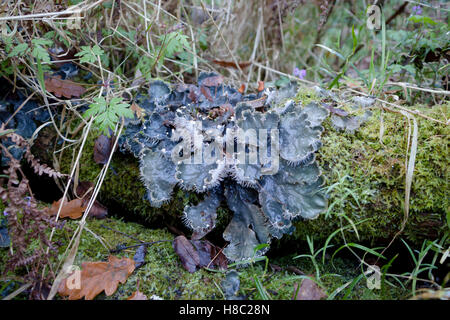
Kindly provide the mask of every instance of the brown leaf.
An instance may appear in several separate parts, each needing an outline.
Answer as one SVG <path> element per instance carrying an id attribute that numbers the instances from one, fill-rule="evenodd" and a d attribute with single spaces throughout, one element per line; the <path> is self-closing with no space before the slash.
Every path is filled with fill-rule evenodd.
<path id="1" fill-rule="evenodd" d="M 56 76 L 48 76 L 44 79 L 46 90 L 50 92 L 55 94 L 56 97 L 60 97 L 62 96 L 68 98 L 75 97 L 79 97 L 86 92 L 86 89 L 80 85 L 72 81 L 68 80 L 62 80 L 59 75 Z"/>
<path id="2" fill-rule="evenodd" d="M 76 219 L 81 217 L 86 208 L 83 203 L 83 199 L 76 199 L 69 201 L 66 199 L 63 204 L 60 214 L 60 218 L 63 218 L 68 217 L 72 219 Z M 53 202 L 52 206 L 48 209 L 48 213 L 52 216 L 56 215 L 58 211 L 62 198 L 59 201 L 55 202 Z"/>
<path id="3" fill-rule="evenodd" d="M 198 253 L 190 241 L 186 237 L 182 236 L 177 236 L 173 241 L 173 247 L 175 251 L 180 258 L 184 268 L 189 272 L 192 273 L 196 271 L 198 266 L 200 262 L 200 258 Z"/>
<path id="4" fill-rule="evenodd" d="M 92 195 L 94 187 L 93 183 L 88 181 L 83 181 L 78 184 L 76 191 L 77 196 L 81 197 L 83 201 L 83 205 L 87 206 L 88 203 Z M 90 210 L 88 216 L 98 218 L 96 219 L 101 219 L 105 218 L 108 214 L 108 209 L 97 200 L 95 200 L 93 205 Z"/>
<path id="5" fill-rule="evenodd" d="M 63 296 L 68 296 L 68 300 L 77 300 L 85 297 L 85 300 L 91 300 L 104 290 L 107 296 L 111 296 L 117 289 L 119 283 L 124 284 L 135 268 L 134 260 L 127 258 L 120 259 L 110 255 L 107 262 L 83 262 L 82 264 L 81 271 L 76 271 L 66 279 L 62 281 L 57 292 Z M 79 288 L 69 288 L 74 286 L 76 287 L 77 281 L 72 281 L 77 275 L 80 277 Z"/>
<path id="6" fill-rule="evenodd" d="M 112 147 L 114 146 L 115 138 L 114 136 L 108 137 L 102 134 L 96 140 L 94 146 L 93 154 L 94 160 L 97 164 L 106 164 L 108 160 L 111 153 Z"/>
<path id="7" fill-rule="evenodd" d="M 239 93 L 243 94 L 245 90 L 245 84 L 242 84 L 238 90 Z"/>
<path id="8" fill-rule="evenodd" d="M 147 296 L 138 290 L 134 292 L 127 300 L 148 300 Z"/>
<path id="9" fill-rule="evenodd" d="M 233 68 L 238 69 L 238 67 L 235 62 L 230 61 L 214 60 L 212 62 L 217 64 L 223 67 L 229 67 Z M 238 62 L 239 68 L 244 69 L 252 64 L 250 63 L 252 62 L 240 62 L 239 64 Z"/>
<path id="10" fill-rule="evenodd" d="M 296 267 L 294 266 L 289 266 L 285 269 L 288 271 L 290 271 L 298 275 L 305 275 L 305 273 Z"/>
<path id="11" fill-rule="evenodd" d="M 79 181 L 77 188 L 76 187 L 76 192 L 77 196 L 84 199 L 85 198 L 90 197 L 91 193 L 92 194 L 94 187 L 93 183 L 89 181 L 81 181 L 80 183 Z"/>
<path id="12" fill-rule="evenodd" d="M 175 251 L 180 258 L 185 269 L 192 273 L 198 269 L 206 267 L 211 268 L 217 267 L 222 269 L 226 269 L 228 263 L 227 259 L 220 248 L 217 247 L 207 240 L 189 240 L 183 236 L 179 236 L 174 239 L 173 245 Z"/>
<path id="13" fill-rule="evenodd" d="M 95 200 L 93 205 L 90 210 L 88 216 L 97 218 L 98 219 L 105 219 L 108 214 L 108 210 L 106 207 L 96 200 Z"/>
<path id="14" fill-rule="evenodd" d="M 191 240 L 191 242 L 195 247 L 199 253 L 200 261 L 199 267 L 203 267 L 212 268 L 217 267 L 223 269 L 227 269 L 227 264 L 228 266 L 227 260 L 221 249 L 211 243 L 207 240 Z"/>
<path id="15" fill-rule="evenodd" d="M 327 296 L 319 286 L 313 281 L 307 278 L 304 278 L 300 286 L 300 288 L 298 288 L 298 283 L 294 284 L 294 291 L 293 295 L 292 300 L 320 300 L 327 297 Z"/>

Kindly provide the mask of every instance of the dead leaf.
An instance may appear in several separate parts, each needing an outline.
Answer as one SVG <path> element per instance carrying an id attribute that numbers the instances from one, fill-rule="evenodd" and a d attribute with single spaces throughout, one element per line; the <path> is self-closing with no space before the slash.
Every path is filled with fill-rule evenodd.
<path id="1" fill-rule="evenodd" d="M 124 284 L 135 268 L 134 260 L 127 258 L 120 259 L 110 255 L 107 262 L 83 262 L 80 271 L 76 271 L 66 279 L 62 281 L 58 290 L 58 293 L 63 296 L 68 296 L 68 300 L 77 300 L 85 297 L 85 300 L 91 300 L 104 290 L 107 296 L 111 296 L 117 289 L 119 283 Z M 77 276 L 77 272 L 80 278 L 78 283 L 74 278 Z"/>
<path id="2" fill-rule="evenodd" d="M 211 61 L 223 67 L 229 67 L 233 68 L 238 69 L 238 67 L 236 63 L 231 61 L 213 60 Z M 244 69 L 251 65 L 251 62 L 242 62 L 238 63 L 240 69 Z"/>
<path id="3" fill-rule="evenodd" d="M 207 240 L 191 240 L 191 242 L 195 247 L 199 253 L 200 261 L 199 267 L 203 267 L 212 268 L 217 267 L 221 269 L 227 269 L 228 262 L 226 257 L 222 252 L 222 250 Z"/>
<path id="4" fill-rule="evenodd" d="M 94 146 L 93 154 L 94 160 L 97 164 L 106 164 L 108 160 L 115 142 L 115 136 L 111 134 L 111 137 L 108 137 L 102 134 L 96 140 Z"/>
<path id="5" fill-rule="evenodd" d="M 48 76 L 44 79 L 46 90 L 50 92 L 55 94 L 56 97 L 62 97 L 68 98 L 75 97 L 79 97 L 86 92 L 86 89 L 80 85 L 72 81 L 68 80 L 62 80 L 58 74 L 57 76 Z"/>
<path id="6" fill-rule="evenodd" d="M 238 90 L 239 93 L 243 94 L 245 90 L 245 84 L 242 84 Z"/>
<path id="7" fill-rule="evenodd" d="M 133 259 L 135 262 L 135 268 L 137 269 L 144 265 L 146 262 L 145 263 L 145 259 L 147 252 L 147 246 L 143 245 L 139 246 L 133 258 Z"/>
<path id="8" fill-rule="evenodd" d="M 88 181 L 83 181 L 78 184 L 76 191 L 77 196 L 82 198 L 84 207 L 85 205 L 86 207 L 92 195 L 94 187 L 93 183 Z M 97 200 L 95 200 L 94 203 L 89 212 L 89 217 L 94 217 L 98 219 L 102 219 L 104 218 L 108 215 L 108 211 L 106 207 L 103 205 Z"/>
<path id="9" fill-rule="evenodd" d="M 93 205 L 90 210 L 88 216 L 90 217 L 94 217 L 98 219 L 104 219 L 108 215 L 108 211 L 106 207 L 96 200 L 95 200 Z M 86 205 L 87 203 L 89 201 L 86 201 Z"/>
<path id="10" fill-rule="evenodd" d="M 173 241 L 173 247 L 175 251 L 180 258 L 184 268 L 189 272 L 192 273 L 196 271 L 198 266 L 200 262 L 200 258 L 198 253 L 192 244 L 186 237 L 182 236 L 177 236 Z"/>
<path id="11" fill-rule="evenodd" d="M 83 199 L 76 199 L 69 201 L 66 199 L 63 204 L 60 214 L 59 218 L 64 218 L 68 217 L 72 219 L 77 219 L 81 217 L 86 208 L 83 203 Z M 48 210 L 48 214 L 52 216 L 56 215 L 57 213 L 62 200 L 62 197 L 59 201 L 55 202 L 54 201 L 52 205 Z"/>
<path id="12" fill-rule="evenodd" d="M 319 286 L 313 281 L 307 278 L 304 278 L 300 286 L 300 288 L 298 288 L 298 283 L 294 284 L 294 291 L 293 295 L 292 300 L 320 300 L 327 297 L 327 296 Z"/>
<path id="13" fill-rule="evenodd" d="M 185 269 L 191 273 L 197 271 L 198 269 L 206 267 L 211 268 L 217 267 L 223 269 L 227 269 L 227 260 L 221 249 L 217 247 L 207 240 L 189 240 L 183 236 L 177 236 L 172 243 L 175 251 L 180 258 Z"/>
<path id="14" fill-rule="evenodd" d="M 288 271 L 290 271 L 298 275 L 305 275 L 305 273 L 296 267 L 294 266 L 289 266 L 285 269 Z"/>

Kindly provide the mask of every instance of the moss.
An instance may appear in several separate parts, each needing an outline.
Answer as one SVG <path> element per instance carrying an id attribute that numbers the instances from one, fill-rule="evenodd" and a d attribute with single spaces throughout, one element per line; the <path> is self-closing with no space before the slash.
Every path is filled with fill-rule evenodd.
<path id="1" fill-rule="evenodd" d="M 407 120 L 401 115 L 375 109 L 369 121 L 354 134 L 336 132 L 332 127 L 329 120 L 325 123 L 325 131 L 323 135 L 323 146 L 318 153 L 318 160 L 322 168 L 325 179 L 325 187 L 335 186 L 329 194 L 329 211 L 320 216 L 315 220 L 298 222 L 295 234 L 290 238 L 302 239 L 311 234 L 316 239 L 325 239 L 342 225 L 350 225 L 345 216 L 355 223 L 368 219 L 357 226 L 360 241 L 390 239 L 400 229 L 404 214 L 405 180 L 406 165 L 405 161 L 408 133 Z M 419 129 L 418 146 L 410 200 L 410 211 L 404 234 L 415 243 L 419 243 L 425 238 L 432 239 L 437 238 L 445 228 L 445 215 L 449 209 L 445 186 L 448 179 L 448 130 L 446 126 L 417 117 Z M 432 108 L 420 108 L 420 112 L 435 118 L 442 118 L 443 113 L 448 117 L 448 106 L 436 106 Z M 347 240 L 356 240 L 356 233 L 350 229 Z M 380 143 L 379 139 L 381 122 L 384 126 L 384 133 Z"/>
<path id="2" fill-rule="evenodd" d="M 97 298 L 118 299 L 122 300 L 128 298 L 136 290 L 138 279 L 140 291 L 149 296 L 156 295 L 164 299 L 214 299 L 221 296 L 213 281 L 220 281 L 220 274 L 211 273 L 204 270 L 191 274 L 184 270 L 172 247 L 173 235 L 163 230 L 148 229 L 136 223 L 124 222 L 116 219 L 96 220 L 92 219 L 88 221 L 87 227 L 91 232 L 84 230 L 74 265 L 80 266 L 81 262 L 106 260 L 110 253 L 93 234 L 97 235 L 110 248 L 115 248 L 120 245 L 127 246 L 137 244 L 137 241 L 121 234 L 120 232 L 147 242 L 166 240 L 168 241 L 148 246 L 148 252 L 146 256 L 146 264 L 133 273 L 125 284 L 120 286 L 113 296 L 107 297 L 103 294 Z M 67 244 L 72 233 L 69 229 L 75 230 L 76 222 L 68 220 L 66 231 L 58 232 L 57 239 Z M 123 250 L 115 256 L 133 258 L 137 248 Z"/>
<path id="3" fill-rule="evenodd" d="M 184 270 L 179 259 L 172 248 L 173 235 L 163 230 L 152 230 L 137 224 L 114 219 L 98 220 L 91 219 L 87 224 L 88 229 L 83 232 L 75 263 L 79 267 L 83 261 L 105 261 L 110 253 L 100 242 L 99 237 L 109 248 L 114 248 L 120 245 L 134 245 L 138 242 L 122 234 L 126 234 L 147 242 L 163 240 L 170 240 L 149 246 L 145 260 L 146 264 L 131 275 L 125 284 L 119 286 L 118 290 L 110 298 L 101 293 L 96 299 L 126 299 L 135 291 L 139 279 L 139 290 L 148 296 L 156 295 L 164 299 L 224 299 L 219 285 L 225 276 L 225 272 L 213 272 L 205 270 L 200 270 L 192 274 Z M 273 299 L 290 299 L 293 292 L 293 287 L 296 282 L 301 282 L 301 278 L 288 271 L 273 272 L 270 267 L 265 274 L 265 264 L 261 262 L 245 268 L 238 268 L 241 284 L 240 295 L 246 296 L 250 299 L 260 299 L 255 283 L 255 277 L 259 279 Z M 321 280 L 325 289 L 329 294 L 347 282 L 352 280 L 360 274 L 360 270 L 357 264 L 337 258 L 333 264 L 327 263 L 321 267 L 322 274 Z M 404 291 L 400 289 L 394 289 L 384 293 L 380 290 L 369 290 L 363 279 L 350 293 L 351 299 L 372 298 L 380 299 L 399 297 L 403 295 Z M 284 271 L 288 265 L 294 266 L 308 274 L 312 274 L 314 267 L 310 260 L 298 259 L 289 256 L 269 262 L 280 266 Z M 62 243 L 61 254 L 65 248 L 76 226 L 77 221 L 67 221 L 66 227 L 55 234 L 55 239 Z M 137 249 L 126 249 L 116 256 L 133 258 Z M 343 298 L 345 294 L 339 294 L 337 298 Z"/>
<path id="4" fill-rule="evenodd" d="M 147 242 L 164 241 L 149 246 L 145 260 L 146 264 L 132 273 L 125 284 L 121 284 L 113 295 L 108 298 L 103 292 L 95 298 L 99 299 L 124 300 L 131 296 L 136 289 L 139 280 L 139 290 L 149 297 L 156 295 L 164 299 L 224 299 L 221 289 L 221 282 L 225 277 L 225 271 L 214 272 L 202 269 L 192 274 L 184 270 L 178 257 L 172 247 L 173 235 L 164 230 L 146 228 L 141 225 L 112 218 L 103 220 L 89 219 L 85 229 L 82 234 L 80 243 L 74 263 L 79 266 L 86 261 L 106 261 L 110 254 L 109 249 L 138 244 L 137 239 Z M 264 262 L 257 262 L 246 267 L 237 269 L 241 284 L 239 294 L 249 299 L 261 299 L 255 283 L 255 278 L 259 280 L 270 295 L 272 299 L 291 299 L 294 288 L 294 284 L 302 281 L 301 277 L 287 271 L 287 266 L 293 266 L 301 270 L 306 274 L 312 274 L 316 271 L 313 264 L 308 258 L 296 259 L 291 255 L 271 260 L 270 264 L 279 266 L 282 270 L 274 272 L 270 266 L 266 271 Z M 320 264 L 320 281 L 325 291 L 330 294 L 338 288 L 358 277 L 362 273 L 357 263 L 337 257 L 332 264 L 327 258 L 325 265 Z M 399 287 L 387 288 L 383 290 L 369 290 L 363 278 L 350 292 L 343 291 L 334 298 L 339 299 L 346 298 L 353 299 L 390 299 L 406 297 L 407 292 Z M 78 221 L 66 220 L 64 228 L 55 230 L 54 240 L 61 245 L 59 249 L 59 258 L 61 258 L 77 226 Z M 0 282 L 0 289 L 8 286 L 7 294 L 20 287 L 20 272 L 8 274 L 6 278 Z M 8 256 L 8 248 L 0 248 L 0 271 L 3 270 Z M 137 248 L 130 248 L 113 255 L 121 257 L 133 258 Z M 53 266 L 57 266 L 57 259 L 52 257 L 51 262 Z M 26 299 L 26 293 L 19 295 L 16 299 Z M 17 281 L 11 281 L 7 279 L 17 279 Z"/>
<path id="5" fill-rule="evenodd" d="M 300 102 L 305 106 L 312 102 L 317 101 L 318 97 L 316 92 L 313 88 L 307 87 L 301 87 L 298 91 L 294 99 L 293 99 L 296 103 Z"/>

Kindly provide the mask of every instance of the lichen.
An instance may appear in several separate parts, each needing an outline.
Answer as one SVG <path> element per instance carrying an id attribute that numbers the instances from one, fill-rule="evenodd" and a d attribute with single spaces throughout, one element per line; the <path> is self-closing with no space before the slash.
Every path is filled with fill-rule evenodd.
<path id="1" fill-rule="evenodd" d="M 223 186 L 227 203 L 234 215 L 229 225 L 224 232 L 224 239 L 230 242 L 224 252 L 228 259 L 235 261 L 251 259 L 256 246 L 269 243 L 272 237 L 281 238 L 283 234 L 293 232 L 292 220 L 300 216 L 306 219 L 313 219 L 327 207 L 327 201 L 321 190 L 322 183 L 314 154 L 321 146 L 322 121 L 328 116 L 328 111 L 314 102 L 304 106 L 288 99 L 295 97 L 297 85 L 292 83 L 278 90 L 267 88 L 264 94 L 244 96 L 235 89 L 222 84 L 217 74 L 200 74 L 198 86 L 191 85 L 183 89 L 178 87 L 173 90 L 161 81 L 150 82 L 149 96 L 140 102 L 146 113 L 142 123 L 137 117 L 129 120 L 128 127 L 119 141 L 123 149 L 139 157 L 141 177 L 148 191 L 147 198 L 152 206 L 158 208 L 169 201 L 176 185 L 187 191 L 204 193 Z M 197 235 L 213 228 L 215 217 L 205 219 L 203 210 L 190 210 L 184 214 L 184 221 Z M 209 204 L 199 204 L 200 208 L 207 208 Z M 211 117 L 214 108 L 217 114 L 215 118 Z M 215 197 L 215 209 L 220 201 Z"/>

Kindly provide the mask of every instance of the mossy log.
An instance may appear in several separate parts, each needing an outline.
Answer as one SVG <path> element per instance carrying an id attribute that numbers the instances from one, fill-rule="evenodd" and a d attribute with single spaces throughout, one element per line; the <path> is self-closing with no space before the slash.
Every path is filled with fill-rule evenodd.
<path id="1" fill-rule="evenodd" d="M 226 270 L 207 271 L 203 269 L 190 273 L 183 268 L 180 260 L 172 246 L 173 235 L 163 229 L 150 229 L 136 223 L 126 222 L 111 217 L 104 220 L 91 219 L 86 223 L 91 232 L 83 231 L 74 264 L 80 267 L 83 262 L 105 261 L 110 254 L 109 248 L 137 245 L 137 241 L 129 237 L 131 236 L 145 242 L 159 242 L 148 246 L 144 265 L 133 272 L 124 284 L 120 284 L 114 294 L 108 297 L 103 291 L 94 299 L 126 300 L 138 289 L 150 299 L 163 299 L 167 300 L 182 299 L 197 299 L 201 300 L 224 299 L 221 283 L 225 278 Z M 238 294 L 251 299 L 261 299 L 255 284 L 255 277 L 263 282 L 265 290 L 270 293 L 272 299 L 291 299 L 294 289 L 294 284 L 303 280 L 297 276 L 287 266 L 294 267 L 308 274 L 314 273 L 314 265 L 307 259 L 299 259 L 293 260 L 291 255 L 283 258 L 270 261 L 280 267 L 281 271 L 267 271 L 263 262 L 255 264 L 250 268 L 239 268 L 240 289 Z M 328 295 L 332 292 L 358 276 L 359 269 L 355 263 L 338 257 L 334 262 L 334 267 L 330 263 L 324 268 L 324 273 L 338 273 L 342 277 L 322 277 L 322 282 Z M 354 287 L 348 299 L 397 299 L 407 297 L 407 289 L 388 287 L 384 290 L 373 290 L 368 288 L 364 281 Z M 64 228 L 55 230 L 54 240 L 60 244 L 59 252 L 62 256 L 78 224 L 78 221 L 67 220 Z M 137 248 L 130 248 L 113 254 L 118 257 L 133 258 Z M 8 248 L 0 248 L 0 272 L 4 271 Z M 2 286 L 6 280 L 13 284 L 11 290 L 21 285 L 7 278 L 0 282 Z M 63 299 L 58 294 L 55 299 Z M 343 294 L 336 297 L 341 298 Z"/>
<path id="2" fill-rule="evenodd" d="M 291 235 L 284 238 L 279 244 L 294 240 L 304 239 L 308 236 L 323 242 L 337 229 L 345 227 L 346 241 L 355 240 L 377 243 L 391 239 L 401 228 L 403 220 L 407 219 L 402 236 L 415 243 L 419 243 L 424 239 L 435 239 L 448 229 L 447 220 L 449 209 L 446 185 L 448 178 L 448 130 L 447 126 L 416 116 L 419 128 L 418 146 L 411 192 L 409 216 L 405 217 L 405 179 L 408 138 L 408 120 L 405 116 L 375 108 L 372 117 L 354 133 L 340 132 L 334 129 L 329 119 L 325 120 L 322 138 L 323 145 L 317 155 L 325 181 L 324 187 L 329 189 L 329 209 L 314 220 L 297 222 L 296 231 Z M 114 156 L 99 195 L 99 200 L 108 207 L 110 211 L 118 215 L 125 211 L 144 219 L 156 226 L 180 222 L 185 205 L 198 201 L 198 195 L 177 190 L 171 202 L 159 208 L 153 208 L 144 198 L 146 191 L 139 177 L 138 160 L 131 155 L 127 155 L 117 152 Z M 93 147 L 96 134 L 91 133 L 82 155 L 78 171 L 79 180 L 95 181 L 102 166 L 93 162 Z M 434 118 L 448 117 L 448 105 L 423 108 L 415 107 L 422 113 Z M 78 150 L 65 150 L 61 163 L 61 172 L 68 172 Z M 216 232 L 222 232 L 229 220 L 228 213 L 225 207 L 220 213 Z"/>

